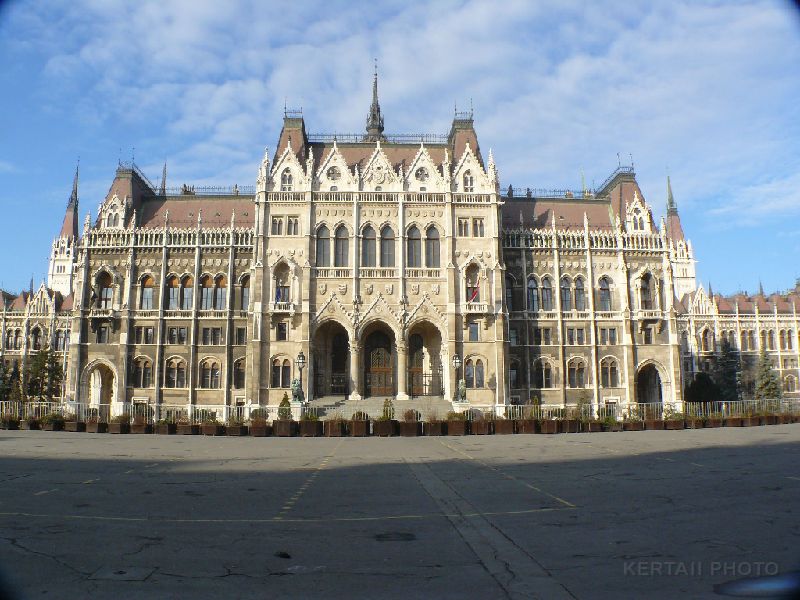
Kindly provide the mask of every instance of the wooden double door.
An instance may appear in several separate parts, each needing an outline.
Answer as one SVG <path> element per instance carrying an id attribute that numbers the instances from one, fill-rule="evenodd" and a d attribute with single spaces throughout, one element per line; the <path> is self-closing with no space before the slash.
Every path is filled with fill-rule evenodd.
<path id="1" fill-rule="evenodd" d="M 365 345 L 365 396 L 394 396 L 394 359 L 391 340 L 388 335 L 377 330 L 368 336 Z"/>

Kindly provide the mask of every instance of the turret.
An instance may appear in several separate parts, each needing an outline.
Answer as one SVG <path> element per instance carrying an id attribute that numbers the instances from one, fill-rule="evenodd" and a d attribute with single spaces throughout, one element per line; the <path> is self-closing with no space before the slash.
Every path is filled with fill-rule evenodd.
<path id="1" fill-rule="evenodd" d="M 49 262 L 48 275 L 48 287 L 60 293 L 66 297 L 72 293 L 72 287 L 74 264 L 76 256 L 78 233 L 78 193 L 79 167 L 76 168 L 71 194 L 69 198 L 59 237 L 53 241 Z"/>
<path id="2" fill-rule="evenodd" d="M 365 141 L 372 142 L 385 139 L 383 135 L 384 127 L 384 120 L 381 111 L 378 98 L 378 84 L 377 63 L 376 61 L 373 83 L 372 103 L 366 121 L 366 136 Z"/>

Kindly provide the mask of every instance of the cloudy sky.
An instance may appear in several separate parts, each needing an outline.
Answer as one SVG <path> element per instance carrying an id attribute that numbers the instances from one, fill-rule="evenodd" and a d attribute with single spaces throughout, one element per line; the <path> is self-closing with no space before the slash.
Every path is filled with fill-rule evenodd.
<path id="1" fill-rule="evenodd" d="M 0 3 L 0 205 L 2 209 L 0 287 L 16 290 L 45 275 L 49 245 L 60 226 L 78 156 L 81 164 L 81 212 L 96 211 L 111 182 L 118 159 L 131 158 L 156 181 L 166 159 L 170 184 L 253 184 L 263 148 L 277 143 L 284 103 L 303 109 L 309 132 L 362 132 L 370 98 L 373 57 L 379 60 L 381 102 L 388 132 L 448 132 L 455 102 L 464 109 L 471 101 L 483 149 L 493 148 L 504 187 L 580 188 L 582 169 L 588 185 L 599 184 L 619 163 L 633 160 L 640 185 L 658 217 L 664 212 L 666 176 L 669 172 L 685 229 L 695 246 L 700 280 L 723 292 L 757 289 L 760 279 L 767 291 L 792 287 L 800 271 L 800 16 L 790 3 L 777 1 L 553 2 L 513 1 L 363 2 L 257 2 L 68 0 Z"/>

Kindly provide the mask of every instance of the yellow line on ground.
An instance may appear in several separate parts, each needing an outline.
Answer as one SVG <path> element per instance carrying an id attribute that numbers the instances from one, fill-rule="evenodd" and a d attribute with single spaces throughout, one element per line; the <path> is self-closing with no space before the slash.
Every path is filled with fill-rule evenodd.
<path id="1" fill-rule="evenodd" d="M 334 456 L 343 441 L 340 440 L 329 455 L 325 456 L 317 467 L 313 468 L 307 478 L 293 495 L 289 497 L 288 501 L 282 506 L 281 511 L 272 519 L 283 521 L 286 514 L 290 511 L 323 469 L 327 467 L 329 460 Z"/>

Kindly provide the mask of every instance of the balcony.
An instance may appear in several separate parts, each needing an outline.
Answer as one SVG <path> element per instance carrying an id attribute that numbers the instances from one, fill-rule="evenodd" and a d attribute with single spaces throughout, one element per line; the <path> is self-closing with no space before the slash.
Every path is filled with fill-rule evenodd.
<path id="1" fill-rule="evenodd" d="M 397 269 L 393 268 L 388 268 L 362 267 L 359 271 L 360 277 L 365 278 L 397 278 Z"/>
<path id="2" fill-rule="evenodd" d="M 661 320 L 663 315 L 661 310 L 639 310 L 636 314 L 637 318 L 641 320 Z"/>
<path id="3" fill-rule="evenodd" d="M 149 319 L 158 318 L 159 314 L 159 310 L 138 310 L 134 312 L 134 317 L 140 319 Z"/>
<path id="4" fill-rule="evenodd" d="M 352 269 L 345 267 L 326 267 L 322 268 L 315 268 L 314 273 L 315 277 L 324 279 L 325 278 L 348 278 L 352 277 Z"/>
<path id="5" fill-rule="evenodd" d="M 89 312 L 89 318 L 111 318 L 115 316 L 115 310 L 108 308 L 91 308 Z"/>
<path id="6" fill-rule="evenodd" d="M 617 319 L 621 318 L 621 313 L 614 311 L 598 311 L 594 314 L 597 320 L 608 320 Z"/>
<path id="7" fill-rule="evenodd" d="M 192 312 L 191 310 L 166 310 L 164 314 L 164 318 L 191 318 Z"/>
<path id="8" fill-rule="evenodd" d="M 486 302 L 469 302 L 464 305 L 464 312 L 468 314 L 483 314 L 489 312 L 489 304 Z"/>
<path id="9" fill-rule="evenodd" d="M 406 268 L 406 278 L 425 279 L 432 279 L 441 277 L 441 269 L 437 268 Z"/>
<path id="10" fill-rule="evenodd" d="M 296 308 L 294 302 L 271 302 L 269 305 L 269 311 L 272 313 L 287 314 L 294 314 Z"/>
<path id="11" fill-rule="evenodd" d="M 198 318 L 205 318 L 222 319 L 226 318 L 227 314 L 227 310 L 202 310 L 198 312 Z"/>

